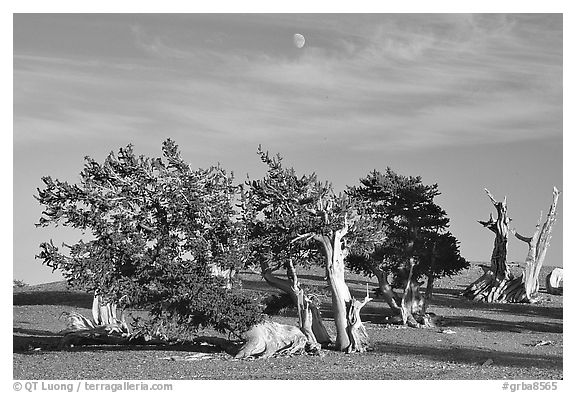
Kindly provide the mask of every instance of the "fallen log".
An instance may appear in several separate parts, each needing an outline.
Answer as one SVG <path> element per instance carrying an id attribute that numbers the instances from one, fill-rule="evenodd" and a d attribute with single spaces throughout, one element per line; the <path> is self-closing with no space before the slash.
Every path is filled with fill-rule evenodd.
<path id="1" fill-rule="evenodd" d="M 308 340 L 302 331 L 296 326 L 285 325 L 269 321 L 255 325 L 244 334 L 245 343 L 234 357 L 240 359 L 244 359 L 252 357 L 267 358 L 276 355 L 283 355 L 300 353 L 304 352 Z"/>

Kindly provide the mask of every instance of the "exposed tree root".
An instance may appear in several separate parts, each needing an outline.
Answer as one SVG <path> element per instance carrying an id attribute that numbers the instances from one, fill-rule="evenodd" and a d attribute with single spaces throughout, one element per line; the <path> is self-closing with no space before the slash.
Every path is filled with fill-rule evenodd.
<path id="1" fill-rule="evenodd" d="M 488 270 L 477 280 L 468 287 L 462 294 L 464 296 L 471 300 L 493 303 L 524 303 L 529 302 L 524 285 L 524 279 L 523 275 L 515 278 L 510 274 L 507 278 L 503 279 L 496 278 L 491 270 Z"/>

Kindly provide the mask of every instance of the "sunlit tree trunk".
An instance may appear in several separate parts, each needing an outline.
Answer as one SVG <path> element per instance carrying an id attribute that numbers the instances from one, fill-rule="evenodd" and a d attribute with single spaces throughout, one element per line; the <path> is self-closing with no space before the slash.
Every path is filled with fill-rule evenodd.
<path id="1" fill-rule="evenodd" d="M 342 239 L 346 234 L 348 230 L 348 223 L 345 219 L 344 227 L 338 230 L 332 231 L 331 235 L 317 235 L 313 237 L 320 245 L 326 260 L 326 273 L 332 296 L 332 307 L 336 329 L 336 348 L 341 351 L 354 352 L 362 352 L 366 350 L 368 342 L 366 333 L 360 318 L 360 311 L 362 307 L 372 299 L 367 295 L 362 303 L 352 298 L 348 287 L 345 282 L 344 272 L 346 252 L 346 249 L 342 247 Z"/>
<path id="2" fill-rule="evenodd" d="M 320 312 L 316 306 L 307 295 L 305 295 L 304 290 L 299 285 L 294 266 L 290 263 L 287 270 L 288 280 L 281 279 L 273 275 L 271 269 L 267 267 L 263 267 L 262 275 L 266 282 L 275 288 L 279 289 L 289 295 L 298 311 L 299 323 L 300 328 L 308 340 L 311 347 L 315 347 L 319 344 L 327 344 L 331 342 L 330 337 L 324 325 Z"/>
<path id="3" fill-rule="evenodd" d="M 524 273 L 524 289 L 528 301 L 535 301 L 539 288 L 539 274 L 545 258 L 546 252 L 550 242 L 552 227 L 556 219 L 556 210 L 559 193 L 558 189 L 554 186 L 553 193 L 553 201 L 550 208 L 545 222 L 542 225 L 542 213 L 537 225 L 535 233 L 530 237 L 526 237 L 519 234 L 514 230 L 513 232 L 518 239 L 527 243 L 529 248 Z"/>

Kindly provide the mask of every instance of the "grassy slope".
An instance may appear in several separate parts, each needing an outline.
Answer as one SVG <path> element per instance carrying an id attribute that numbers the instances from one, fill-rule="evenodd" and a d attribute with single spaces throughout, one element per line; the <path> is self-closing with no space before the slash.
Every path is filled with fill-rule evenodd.
<path id="1" fill-rule="evenodd" d="M 361 313 L 372 343 L 369 353 L 346 355 L 328 350 L 324 357 L 299 356 L 250 361 L 231 361 L 227 354 L 215 352 L 210 347 L 92 347 L 74 348 L 64 351 L 57 350 L 58 332 L 65 325 L 58 319 L 62 311 L 75 310 L 90 316 L 91 296 L 68 290 L 62 282 L 21 288 L 14 291 L 14 379 L 409 379 L 562 379 L 563 328 L 562 297 L 542 293 L 542 302 L 534 305 L 473 303 L 457 296 L 461 290 L 481 274 L 480 267 L 473 266 L 462 274 L 438 281 L 435 296 L 429 310 L 445 318 L 445 325 L 436 329 L 408 329 L 387 325 L 385 320 L 390 311 L 382 300 L 377 299 L 366 306 Z M 301 272 L 300 277 L 305 284 L 316 288 L 321 295 L 323 315 L 331 334 L 335 333 L 330 313 L 329 298 L 320 269 Z M 364 297 L 366 281 L 375 288 L 375 281 L 349 273 L 348 283 L 356 298 Z M 263 290 L 273 292 L 255 273 L 243 273 L 245 290 Z M 210 352 L 210 359 L 203 361 L 172 361 L 161 358 L 189 354 L 196 351 Z M 289 311 L 273 319 L 283 323 L 296 324 L 296 316 Z M 539 341 L 552 341 L 554 345 L 532 346 Z M 551 268 L 543 267 L 542 279 Z M 488 359 L 493 361 L 492 365 L 481 366 Z M 441 333 L 448 329 L 456 333 L 452 334 Z"/>

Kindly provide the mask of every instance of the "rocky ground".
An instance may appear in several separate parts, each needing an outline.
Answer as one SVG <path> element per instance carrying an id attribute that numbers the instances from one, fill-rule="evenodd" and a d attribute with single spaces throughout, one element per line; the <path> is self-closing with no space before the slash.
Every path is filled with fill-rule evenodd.
<path id="1" fill-rule="evenodd" d="M 260 360 L 238 361 L 214 347 L 205 345 L 137 346 L 125 347 L 113 346 L 57 348 L 61 337 L 57 332 L 66 327 L 59 317 L 63 311 L 75 310 L 87 316 L 91 315 L 91 295 L 68 290 L 62 282 L 23 287 L 14 290 L 13 357 L 13 379 L 128 379 L 132 380 L 227 379 L 447 379 L 455 380 L 482 379 L 563 379 L 563 296 L 551 296 L 541 289 L 541 301 L 536 304 L 487 304 L 472 302 L 458 296 L 465 286 L 481 275 L 482 269 L 474 264 L 470 269 L 454 277 L 438 280 L 434 298 L 428 310 L 444 318 L 442 326 L 429 329 L 406 328 L 388 324 L 389 308 L 380 298 L 363 307 L 362 314 L 372 344 L 368 353 L 347 355 L 328 349 L 320 356 L 301 355 Z M 336 333 L 330 313 L 326 284 L 319 269 L 300 272 L 300 279 L 321 294 L 323 316 L 332 336 Z M 275 292 L 255 273 L 243 272 L 242 278 L 244 290 Z M 356 298 L 364 298 L 366 282 L 374 289 L 376 280 L 350 274 L 347 282 Z M 272 319 L 282 323 L 297 324 L 294 311 L 284 310 Z M 552 268 L 544 267 L 541 278 Z"/>

